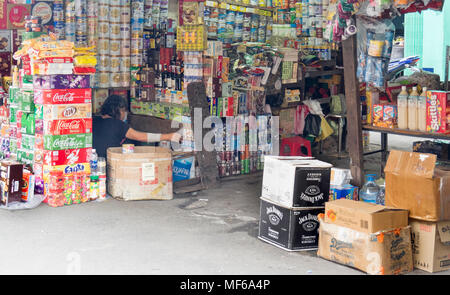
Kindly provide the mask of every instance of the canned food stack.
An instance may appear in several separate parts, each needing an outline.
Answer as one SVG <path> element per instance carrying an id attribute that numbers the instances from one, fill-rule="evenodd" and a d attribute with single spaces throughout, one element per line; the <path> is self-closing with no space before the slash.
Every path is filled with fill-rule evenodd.
<path id="1" fill-rule="evenodd" d="M 58 39 L 63 40 L 65 39 L 65 28 L 64 7 L 64 0 L 54 0 L 53 9 L 54 30 L 55 33 L 58 37 Z"/>
<path id="2" fill-rule="evenodd" d="M 75 42 L 76 38 L 75 39 L 76 31 L 76 20 L 75 13 L 76 15 L 75 8 L 75 0 L 66 0 L 65 3 L 65 40 L 72 41 L 70 42 Z"/>
<path id="3" fill-rule="evenodd" d="M 143 64 L 143 42 L 144 20 L 144 0 L 132 0 L 131 7 L 132 7 L 131 12 L 131 67 L 140 68 Z M 156 1 L 154 1 L 154 5 L 156 5 Z M 158 10 L 159 8 L 159 1 L 158 3 Z"/>
<path id="4" fill-rule="evenodd" d="M 130 0 L 121 0 L 120 13 L 120 17 L 119 21 L 120 25 L 120 60 L 119 67 L 120 83 L 120 87 L 129 87 L 130 83 L 131 51 L 131 42 L 130 44 L 131 36 L 131 30 L 129 25 L 131 20 L 131 4 Z"/>
<path id="5" fill-rule="evenodd" d="M 145 12 L 145 20 L 144 27 L 148 29 L 153 29 L 154 22 L 153 13 L 153 0 L 145 0 L 144 6 Z"/>
<path id="6" fill-rule="evenodd" d="M 110 71 L 111 73 L 110 64 L 110 45 L 109 22 L 109 11 L 110 9 L 109 0 L 98 0 L 98 13 L 97 32 L 98 36 L 97 45 L 97 56 L 98 62 L 96 78 L 96 82 L 95 86 L 99 88 L 110 88 Z"/>
<path id="7" fill-rule="evenodd" d="M 88 0 L 87 3 L 87 41 L 88 47 L 97 46 L 98 36 L 97 32 L 98 28 L 98 1 L 96 0 Z"/>

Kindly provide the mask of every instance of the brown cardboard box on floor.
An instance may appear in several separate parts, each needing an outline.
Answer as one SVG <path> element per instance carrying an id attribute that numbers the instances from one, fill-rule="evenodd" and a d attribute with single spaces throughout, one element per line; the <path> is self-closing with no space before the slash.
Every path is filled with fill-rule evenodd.
<path id="1" fill-rule="evenodd" d="M 415 220 L 410 220 L 412 238 L 414 267 L 431 273 L 450 269 L 450 221 L 430 222 Z"/>
<path id="2" fill-rule="evenodd" d="M 430 154 L 408 152 L 393 150 L 390 154 L 385 169 L 386 188 L 385 197 L 385 202 L 387 206 L 409 210 L 409 217 L 416 219 L 428 221 L 437 221 L 450 220 L 450 172 L 436 167 L 436 155 Z"/>
<path id="3" fill-rule="evenodd" d="M 342 226 L 366 233 L 375 233 L 379 231 L 401 228 L 408 226 L 408 210 L 391 208 L 379 205 L 364 202 L 345 199 L 340 199 L 325 203 L 325 214 L 324 218 L 325 222 Z"/>
<path id="4" fill-rule="evenodd" d="M 411 241 L 411 232 L 409 226 L 393 230 L 382 231 L 375 233 L 365 233 L 341 226 L 335 224 L 331 224 L 321 220 L 319 230 L 319 249 L 317 253 L 319 257 L 359 269 L 369 274 L 380 275 L 386 275 L 401 274 L 409 272 L 413 270 L 413 263 Z"/>
<path id="5" fill-rule="evenodd" d="M 172 158 L 171 151 L 165 148 L 149 146 L 136 146 L 133 153 L 124 154 L 121 147 L 115 148 L 109 148 L 107 151 L 107 183 L 108 192 L 112 197 L 124 200 L 144 200 L 148 199 L 169 200 L 173 198 L 172 177 Z"/>

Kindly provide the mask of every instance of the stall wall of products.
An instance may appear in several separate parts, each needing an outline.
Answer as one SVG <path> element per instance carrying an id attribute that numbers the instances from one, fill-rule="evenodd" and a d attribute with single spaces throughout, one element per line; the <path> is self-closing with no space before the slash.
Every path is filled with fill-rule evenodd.
<path id="1" fill-rule="evenodd" d="M 450 1 L 445 1 L 442 12 L 434 11 L 424 11 L 421 13 L 411 13 L 405 15 L 405 47 L 404 52 L 405 56 L 419 55 L 421 59 L 418 67 L 429 68 L 433 68 L 434 73 L 440 75 L 442 81 L 445 77 L 445 62 L 446 46 L 450 45 Z"/>

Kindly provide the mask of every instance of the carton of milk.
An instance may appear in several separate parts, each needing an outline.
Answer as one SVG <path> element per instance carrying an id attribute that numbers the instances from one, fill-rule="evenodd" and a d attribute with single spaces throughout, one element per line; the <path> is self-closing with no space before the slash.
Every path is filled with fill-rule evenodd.
<path id="1" fill-rule="evenodd" d="M 330 176 L 332 165 L 309 157 L 292 157 L 270 156 L 265 156 L 264 160 L 265 162 L 263 176 L 262 193 L 262 197 L 281 205 L 289 207 L 317 207 L 324 206 L 324 203 L 328 201 L 330 189 Z"/>

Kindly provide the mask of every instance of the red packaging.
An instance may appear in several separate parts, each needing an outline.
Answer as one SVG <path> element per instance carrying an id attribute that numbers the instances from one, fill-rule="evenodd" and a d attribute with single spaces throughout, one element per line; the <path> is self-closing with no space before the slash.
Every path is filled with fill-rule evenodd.
<path id="1" fill-rule="evenodd" d="M 76 119 L 58 120 L 44 121 L 44 129 L 43 131 L 45 135 L 66 135 L 73 134 L 88 133 L 92 133 L 92 119 Z"/>
<path id="2" fill-rule="evenodd" d="M 82 149 L 59 150 L 55 151 L 44 151 L 44 165 L 54 166 L 65 165 L 69 165 L 89 162 L 92 149 L 90 148 L 84 148 Z"/>
<path id="3" fill-rule="evenodd" d="M 74 62 L 73 58 L 69 57 L 46 57 L 48 58 L 43 58 L 39 60 L 40 62 L 45 63 L 61 64 L 62 63 L 69 63 L 69 64 Z"/>
<path id="4" fill-rule="evenodd" d="M 45 89 L 34 89 L 34 102 L 37 104 L 70 104 L 87 103 L 91 103 L 92 99 L 92 91 L 89 87 L 88 89 L 53 89 L 49 90 Z"/>
<path id="5" fill-rule="evenodd" d="M 450 113 L 450 92 L 440 91 L 428 91 L 426 105 L 427 103 L 427 120 L 426 118 L 427 130 L 428 132 L 437 133 L 450 133 L 450 123 L 447 119 L 447 117 Z"/>
<path id="6" fill-rule="evenodd" d="M 31 5 L 9 4 L 7 4 L 7 29 L 21 29 L 25 28 L 25 17 L 31 14 Z"/>

